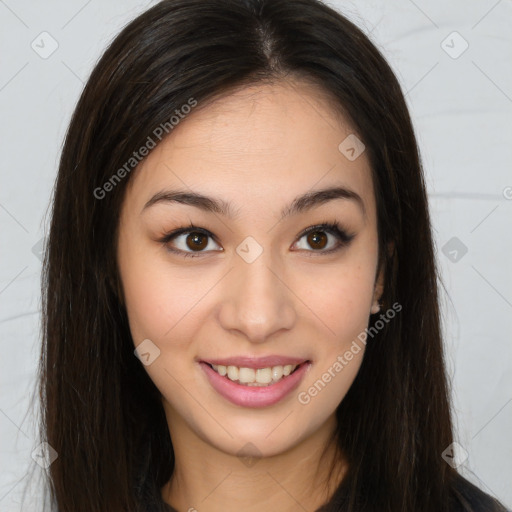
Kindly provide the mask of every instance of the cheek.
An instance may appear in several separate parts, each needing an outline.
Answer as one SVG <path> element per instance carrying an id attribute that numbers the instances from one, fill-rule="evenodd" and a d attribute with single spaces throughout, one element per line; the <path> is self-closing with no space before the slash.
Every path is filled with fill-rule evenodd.
<path id="1" fill-rule="evenodd" d="M 305 290 L 305 305 L 314 313 L 327 340 L 331 339 L 334 345 L 339 345 L 352 336 L 356 335 L 367 326 L 373 293 L 374 278 L 372 265 L 365 266 L 361 264 L 353 265 L 335 265 L 328 269 L 320 269 L 314 272 L 310 271 L 303 278 L 303 290 Z"/>
<path id="2" fill-rule="evenodd" d="M 201 279 L 191 279 L 187 273 L 178 271 L 165 258 L 164 249 L 157 244 L 153 247 L 138 248 L 135 240 L 127 236 L 119 246 L 123 249 L 119 251 L 118 263 L 122 281 L 126 307 L 131 331 L 135 344 L 146 338 L 152 339 L 160 346 L 169 335 L 175 338 L 179 330 L 193 318 L 198 308 L 198 299 L 206 293 L 213 283 L 209 285 L 207 278 Z"/>
<path id="3" fill-rule="evenodd" d="M 333 413 L 350 388 L 361 366 L 366 346 L 361 337 L 368 325 L 370 304 L 372 299 L 373 283 L 369 273 L 360 268 L 360 273 L 353 267 L 350 272 L 341 271 L 336 275 L 331 274 L 331 279 L 321 292 L 313 293 L 308 296 L 309 303 L 319 319 L 317 323 L 321 333 L 317 347 L 317 361 L 297 396 L 297 401 L 316 417 L 320 418 Z"/>
<path id="4" fill-rule="evenodd" d="M 319 419 L 324 418 L 332 414 L 344 398 L 351 386 L 358 372 L 362 362 L 364 354 L 364 347 L 361 343 L 357 349 L 357 353 L 350 351 L 340 351 L 321 361 L 315 371 L 312 371 L 308 378 L 300 389 L 297 394 L 297 400 L 299 404 L 311 413 L 314 412 L 313 417 Z M 350 361 L 345 357 L 348 352 L 350 352 Z"/>
<path id="5" fill-rule="evenodd" d="M 127 313 L 134 344 L 138 345 L 142 340 L 148 338 L 160 345 L 165 335 L 178 321 L 186 312 L 186 290 L 180 290 L 179 281 L 166 279 L 166 269 L 160 259 L 156 257 L 152 250 L 137 250 L 135 241 L 127 236 L 120 246 L 123 250 L 119 252 L 118 262 L 123 288 Z"/>

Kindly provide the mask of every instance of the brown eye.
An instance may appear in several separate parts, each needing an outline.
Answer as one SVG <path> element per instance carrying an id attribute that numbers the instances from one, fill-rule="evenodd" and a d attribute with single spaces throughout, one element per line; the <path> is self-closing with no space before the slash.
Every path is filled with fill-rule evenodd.
<path id="1" fill-rule="evenodd" d="M 211 240 L 215 248 L 216 243 L 212 234 L 208 231 L 191 225 L 191 226 L 178 229 L 166 235 L 160 240 L 168 251 L 174 253 L 179 254 L 185 257 L 197 257 L 202 256 L 207 253 L 212 251 L 206 250 Z"/>
<path id="2" fill-rule="evenodd" d="M 307 237 L 308 244 L 314 249 L 320 249 L 318 250 L 324 249 L 327 244 L 328 239 L 324 232 L 320 231 L 315 231 L 309 233 Z"/>
<path id="3" fill-rule="evenodd" d="M 337 222 L 326 222 L 322 224 L 313 226 L 303 232 L 296 243 L 300 244 L 302 239 L 305 239 L 305 244 L 303 241 L 303 246 L 298 248 L 313 254 L 317 253 L 320 255 L 329 254 L 348 246 L 355 236 L 355 233 L 349 233 Z"/>
<path id="4" fill-rule="evenodd" d="M 205 234 L 198 232 L 191 232 L 186 238 L 186 244 L 189 249 L 194 250 L 201 250 L 205 248 L 208 244 L 208 238 Z"/>
<path id="5" fill-rule="evenodd" d="M 218 247 L 213 250 L 223 251 L 222 247 L 219 246 L 211 232 L 195 226 L 192 223 L 190 226 L 177 229 L 167 234 L 159 240 L 165 247 L 170 252 L 178 254 L 184 257 L 197 257 L 204 256 L 212 251 L 207 249 L 209 245 L 210 241 Z M 336 222 L 327 222 L 322 224 L 313 226 L 304 231 L 294 245 L 298 244 L 305 238 L 306 247 L 297 247 L 300 249 L 313 254 L 317 253 L 321 255 L 333 253 L 349 245 L 356 235 L 353 233 L 349 233 Z M 329 248 L 330 237 L 332 237 L 331 243 Z"/>

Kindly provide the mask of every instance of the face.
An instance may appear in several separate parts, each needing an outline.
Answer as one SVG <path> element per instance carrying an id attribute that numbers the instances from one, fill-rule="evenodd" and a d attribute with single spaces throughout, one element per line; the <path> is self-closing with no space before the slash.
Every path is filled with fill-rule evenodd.
<path id="1" fill-rule="evenodd" d="M 383 275 L 377 276 L 378 244 L 376 210 L 369 163 L 364 151 L 355 159 L 338 147 L 354 131 L 335 114 L 319 90 L 303 83 L 283 83 L 249 87 L 202 108 L 199 104 L 139 165 L 127 188 L 121 214 L 118 247 L 118 266 L 134 345 L 143 348 L 146 371 L 160 391 L 173 442 L 182 437 L 194 438 L 228 454 L 235 454 L 249 442 L 264 456 L 280 454 L 305 440 L 333 421 L 335 409 L 345 396 L 358 371 L 364 355 L 364 343 L 358 342 L 359 351 L 350 349 L 368 324 L 371 307 L 380 296 Z M 202 195 L 210 200 L 184 195 L 171 195 L 177 192 Z M 338 189 L 321 195 L 314 194 L 323 189 Z M 289 364 L 297 370 L 285 377 Z M 261 385 L 247 385 L 256 378 Z"/>

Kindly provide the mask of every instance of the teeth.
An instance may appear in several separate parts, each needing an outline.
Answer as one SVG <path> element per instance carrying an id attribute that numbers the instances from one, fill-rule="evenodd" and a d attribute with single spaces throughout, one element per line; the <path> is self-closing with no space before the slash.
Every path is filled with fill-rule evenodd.
<path id="1" fill-rule="evenodd" d="M 238 370 L 238 379 L 240 383 L 250 383 L 255 382 L 255 376 L 256 372 L 254 369 L 250 368 L 245 368 L 243 367 Z"/>
<path id="2" fill-rule="evenodd" d="M 232 381 L 238 381 L 239 384 L 243 384 L 249 386 L 266 386 L 277 382 L 282 379 L 283 376 L 288 376 L 296 369 L 298 365 L 289 365 L 269 367 L 257 369 L 242 367 L 218 365 L 212 365 L 213 369 L 222 376 L 226 376 Z"/>
<path id="3" fill-rule="evenodd" d="M 238 380 L 239 375 L 239 371 L 238 367 L 232 366 L 228 366 L 227 369 L 227 375 L 229 379 L 233 381 Z"/>
<path id="4" fill-rule="evenodd" d="M 264 368 L 260 369 L 257 369 L 255 373 L 255 381 L 258 383 L 263 384 L 267 384 L 271 382 L 272 380 L 272 368 Z"/>
<path id="5" fill-rule="evenodd" d="M 272 368 L 272 376 L 273 380 L 277 380 L 276 381 L 282 378 L 284 371 L 284 370 L 283 366 L 276 366 Z"/>

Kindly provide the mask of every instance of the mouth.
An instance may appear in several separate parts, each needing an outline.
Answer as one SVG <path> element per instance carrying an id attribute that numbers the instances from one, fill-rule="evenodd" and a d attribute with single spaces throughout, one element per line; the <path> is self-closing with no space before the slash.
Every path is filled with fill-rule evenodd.
<path id="1" fill-rule="evenodd" d="M 232 365 L 227 365 L 229 366 L 204 362 L 213 370 L 222 377 L 224 377 L 237 384 L 252 387 L 267 387 L 277 383 L 295 372 L 301 365 L 310 362 L 306 361 L 300 364 L 296 364 L 278 365 L 259 368 L 240 367 Z"/>
<path id="2" fill-rule="evenodd" d="M 290 394 L 301 383 L 312 364 L 309 359 L 300 363 L 251 368 L 247 366 L 222 365 L 211 362 L 199 361 L 199 365 L 203 371 L 210 385 L 219 395 L 235 405 L 252 408 L 269 406 L 277 403 Z"/>

